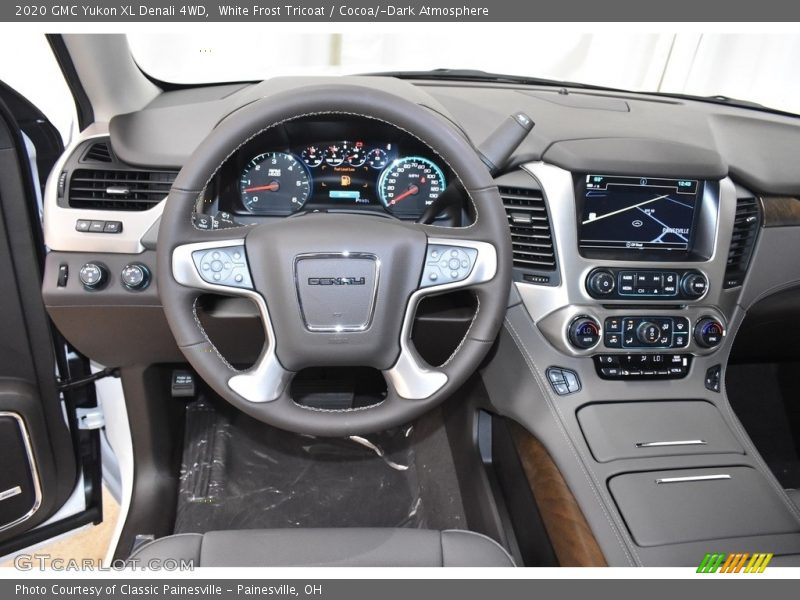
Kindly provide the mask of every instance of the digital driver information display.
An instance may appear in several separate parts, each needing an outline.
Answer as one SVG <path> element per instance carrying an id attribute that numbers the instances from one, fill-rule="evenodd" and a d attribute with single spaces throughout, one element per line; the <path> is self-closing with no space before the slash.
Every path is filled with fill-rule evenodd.
<path id="1" fill-rule="evenodd" d="M 585 185 L 580 188 L 583 194 L 583 207 L 580 219 L 580 246 L 586 248 L 689 251 L 696 206 L 700 196 L 702 186 L 697 180 L 595 175 L 586 175 Z"/>

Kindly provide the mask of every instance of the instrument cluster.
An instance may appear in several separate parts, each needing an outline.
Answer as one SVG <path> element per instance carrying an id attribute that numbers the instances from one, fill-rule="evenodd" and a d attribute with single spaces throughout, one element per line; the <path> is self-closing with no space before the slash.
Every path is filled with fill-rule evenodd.
<path id="1" fill-rule="evenodd" d="M 239 152 L 240 156 L 228 170 L 229 181 L 220 194 L 219 209 L 234 214 L 260 216 L 286 216 L 305 210 L 364 210 L 385 211 L 399 218 L 416 219 L 438 198 L 448 184 L 450 173 L 431 150 L 414 138 L 399 139 L 396 133 L 395 139 L 350 137 L 304 140 L 291 139 L 281 146 L 250 144 Z"/>

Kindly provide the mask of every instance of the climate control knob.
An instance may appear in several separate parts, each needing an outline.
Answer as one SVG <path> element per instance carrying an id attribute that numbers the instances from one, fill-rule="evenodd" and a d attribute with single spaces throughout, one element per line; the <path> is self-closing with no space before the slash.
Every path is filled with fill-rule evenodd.
<path id="1" fill-rule="evenodd" d="M 612 292 L 615 288 L 615 277 L 610 271 L 604 270 L 595 270 L 588 276 L 586 284 L 588 289 L 595 295 L 606 295 Z"/>
<path id="2" fill-rule="evenodd" d="M 661 329 L 657 324 L 649 321 L 644 321 L 636 328 L 636 335 L 639 342 L 643 345 L 657 345 L 661 337 Z"/>
<path id="3" fill-rule="evenodd" d="M 699 298 L 705 293 L 708 287 L 708 282 L 706 278 L 702 273 L 696 272 L 691 272 L 684 275 L 681 281 L 681 290 L 687 297 L 694 298 Z"/>
<path id="4" fill-rule="evenodd" d="M 581 316 L 572 321 L 568 330 L 568 337 L 571 344 L 575 347 L 581 349 L 588 349 L 594 347 L 599 342 L 601 335 L 600 325 L 594 318 L 586 316 Z"/>
<path id="5" fill-rule="evenodd" d="M 696 343 L 703 348 L 714 348 L 720 344 L 725 334 L 725 330 L 723 324 L 715 318 L 711 317 L 704 317 L 700 319 L 695 327 L 694 336 Z"/>
<path id="6" fill-rule="evenodd" d="M 108 280 L 108 269 L 101 263 L 90 262 L 83 265 L 79 272 L 79 279 L 86 290 L 97 290 L 104 287 Z"/>

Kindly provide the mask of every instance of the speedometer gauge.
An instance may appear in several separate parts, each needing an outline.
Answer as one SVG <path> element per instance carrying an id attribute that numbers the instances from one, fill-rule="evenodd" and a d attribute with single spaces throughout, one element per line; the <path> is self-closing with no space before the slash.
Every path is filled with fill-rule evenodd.
<path id="1" fill-rule="evenodd" d="M 380 200 L 389 211 L 395 214 L 414 215 L 420 215 L 439 196 L 446 186 L 444 175 L 441 169 L 429 159 L 417 156 L 412 156 L 396 160 L 382 172 L 378 183 Z"/>
<path id="2" fill-rule="evenodd" d="M 280 152 L 267 152 L 254 157 L 246 166 L 240 178 L 240 187 L 242 204 L 250 213 L 267 214 L 289 214 L 302 208 L 311 193 L 311 184 L 308 172 L 301 162 L 292 155 Z"/>

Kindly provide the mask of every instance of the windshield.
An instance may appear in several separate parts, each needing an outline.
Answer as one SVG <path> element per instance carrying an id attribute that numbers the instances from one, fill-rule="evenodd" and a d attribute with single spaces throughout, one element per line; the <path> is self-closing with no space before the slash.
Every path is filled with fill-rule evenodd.
<path id="1" fill-rule="evenodd" d="M 436 36 L 411 33 L 282 34 L 250 35 L 220 34 L 213 35 L 129 34 L 129 43 L 135 60 L 144 71 L 157 80 L 180 84 L 193 84 L 260 80 L 281 75 L 351 74 L 390 71 L 420 71 L 440 68 L 477 70 L 528 77 L 545 78 L 627 90 L 709 96 L 724 96 L 757 103 L 776 109 L 800 114 L 800 35 L 664 33 L 615 33 L 568 35 L 562 33 L 524 35 L 524 29 L 514 28 L 505 33 L 483 36 L 476 42 L 473 35 Z"/>

